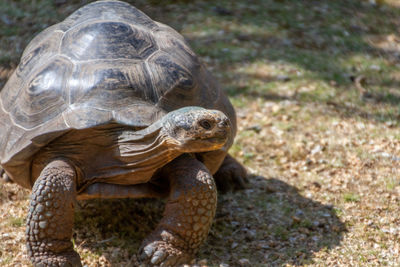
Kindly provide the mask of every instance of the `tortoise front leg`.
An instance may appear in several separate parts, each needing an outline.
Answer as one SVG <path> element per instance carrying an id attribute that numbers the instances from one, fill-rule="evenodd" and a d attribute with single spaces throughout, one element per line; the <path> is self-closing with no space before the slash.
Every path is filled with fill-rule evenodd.
<path id="1" fill-rule="evenodd" d="M 80 258 L 77 252 L 73 251 L 73 245 L 71 241 L 74 216 L 74 206 L 76 199 L 76 175 L 74 170 L 67 162 L 60 160 L 56 160 L 47 165 L 43 170 L 33 186 L 27 223 L 26 233 L 27 237 L 27 247 L 28 253 L 32 262 L 35 266 L 81 266 Z"/>
<path id="2" fill-rule="evenodd" d="M 164 167 L 161 171 L 162 177 L 168 178 L 170 185 L 170 195 L 165 209 L 164 216 L 155 230 L 144 241 L 142 245 L 141 259 L 147 264 L 151 266 L 177 266 L 191 261 L 200 246 L 205 240 L 207 236 L 215 214 L 217 199 L 217 193 L 213 178 L 206 167 L 199 161 L 187 155 L 182 155 Z"/>

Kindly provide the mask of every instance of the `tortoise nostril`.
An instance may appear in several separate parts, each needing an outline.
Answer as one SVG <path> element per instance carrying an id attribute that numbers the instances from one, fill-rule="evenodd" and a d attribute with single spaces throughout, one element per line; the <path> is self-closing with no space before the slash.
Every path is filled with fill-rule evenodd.
<path id="1" fill-rule="evenodd" d="M 226 128 L 230 126 L 230 122 L 229 120 L 225 118 L 226 119 L 223 119 L 218 123 L 219 127 L 224 128 Z"/>

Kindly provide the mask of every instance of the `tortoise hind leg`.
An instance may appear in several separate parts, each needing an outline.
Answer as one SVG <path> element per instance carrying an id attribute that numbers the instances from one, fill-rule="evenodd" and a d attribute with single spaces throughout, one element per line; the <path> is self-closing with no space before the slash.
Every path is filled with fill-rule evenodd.
<path id="1" fill-rule="evenodd" d="M 0 166 L 0 179 L 3 179 L 3 181 L 9 183 L 13 183 L 13 182 L 10 178 Z"/>
<path id="2" fill-rule="evenodd" d="M 194 255 L 207 236 L 215 213 L 217 201 L 217 194 L 215 185 L 212 176 L 204 165 L 199 161 L 187 155 L 182 155 L 164 167 L 161 171 L 162 177 L 168 178 L 170 185 L 170 195 L 165 209 L 164 216 L 158 226 L 142 244 L 141 253 L 141 258 L 148 266 L 178 266 L 185 263 L 189 263 L 193 259 Z"/>
<path id="3" fill-rule="evenodd" d="M 214 177 L 218 190 L 223 193 L 239 189 L 245 189 L 247 185 L 248 181 L 247 176 L 247 172 L 244 166 L 241 164 L 234 158 L 228 154 L 225 158 L 222 164 L 218 170 L 214 175 Z"/>
<path id="4" fill-rule="evenodd" d="M 74 216 L 74 206 L 76 199 L 76 175 L 74 170 L 67 162 L 60 160 L 56 160 L 47 165 L 43 170 L 33 186 L 27 223 L 26 233 L 27 237 L 27 251 L 34 266 L 81 266 L 80 258 L 78 254 L 73 250 L 73 246 L 71 241 Z"/>

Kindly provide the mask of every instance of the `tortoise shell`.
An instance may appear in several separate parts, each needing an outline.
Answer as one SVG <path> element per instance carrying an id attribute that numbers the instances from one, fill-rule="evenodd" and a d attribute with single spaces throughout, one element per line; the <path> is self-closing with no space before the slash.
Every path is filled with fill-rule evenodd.
<path id="1" fill-rule="evenodd" d="M 126 3 L 117 1 L 98 1 L 85 6 L 73 13 L 62 22 L 52 26 L 42 32 L 33 39 L 24 51 L 20 63 L 0 93 L 0 154 L 1 164 L 14 181 L 27 188 L 31 188 L 29 172 L 33 156 L 42 148 L 60 136 L 73 129 L 84 129 L 111 123 L 127 125 L 140 129 L 148 126 L 170 111 L 186 106 L 197 106 L 221 110 L 231 119 L 233 126 L 232 138 L 236 129 L 234 110 L 230 103 L 203 65 L 188 46 L 182 36 L 170 27 L 154 21 L 134 7 Z"/>

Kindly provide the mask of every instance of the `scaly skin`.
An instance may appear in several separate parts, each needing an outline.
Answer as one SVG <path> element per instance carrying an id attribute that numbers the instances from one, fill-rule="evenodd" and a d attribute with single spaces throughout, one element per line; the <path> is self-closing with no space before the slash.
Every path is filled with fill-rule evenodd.
<path id="1" fill-rule="evenodd" d="M 164 167 L 161 172 L 161 176 L 168 179 L 170 183 L 170 195 L 165 209 L 164 216 L 155 230 L 143 241 L 141 252 L 141 258 L 147 266 L 177 266 L 181 264 L 188 263 L 194 258 L 194 255 L 207 236 L 215 214 L 217 199 L 216 187 L 212 176 L 204 165 L 199 161 L 187 155 L 182 155 Z"/>
<path id="2" fill-rule="evenodd" d="M 76 187 L 75 183 L 76 175 L 74 170 L 67 162 L 60 160 L 55 160 L 46 166 L 43 170 L 33 186 L 30 203 L 30 207 L 27 222 L 26 234 L 27 238 L 27 248 L 29 256 L 34 266 L 81 266 L 80 257 L 73 249 L 71 240 L 74 217 L 74 207 L 76 199 Z"/>

